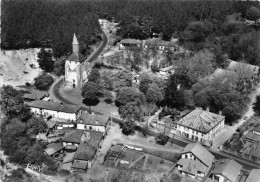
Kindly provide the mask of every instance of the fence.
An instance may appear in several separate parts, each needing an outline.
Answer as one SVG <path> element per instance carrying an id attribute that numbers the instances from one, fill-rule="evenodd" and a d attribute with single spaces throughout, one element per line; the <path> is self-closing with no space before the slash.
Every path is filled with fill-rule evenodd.
<path id="1" fill-rule="evenodd" d="M 222 152 L 230 154 L 234 156 L 238 156 L 237 157 L 245 159 L 251 161 L 255 162 L 257 159 L 256 157 L 250 155 L 235 151 L 231 150 L 227 148 L 223 147 L 221 150 Z"/>

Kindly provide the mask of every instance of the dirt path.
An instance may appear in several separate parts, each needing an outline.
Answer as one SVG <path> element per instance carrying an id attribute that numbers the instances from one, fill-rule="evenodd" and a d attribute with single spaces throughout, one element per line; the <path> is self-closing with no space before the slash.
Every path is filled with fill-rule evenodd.
<path id="1" fill-rule="evenodd" d="M 243 119 L 244 116 L 245 118 L 245 115 L 248 119 L 254 115 L 253 107 L 253 103 L 255 102 L 257 96 L 260 95 L 260 83 L 256 88 L 256 90 L 252 92 L 249 96 L 249 97 L 251 100 L 250 104 L 249 105 L 248 111 L 242 116 L 242 119 L 240 119 L 238 123 L 237 123 L 232 126 L 225 125 L 224 129 L 222 129 L 220 133 L 214 138 L 214 140 L 213 144 L 212 149 L 217 150 L 219 146 L 220 146 L 226 141 L 235 133 L 237 128 L 243 124 L 246 120 Z"/>

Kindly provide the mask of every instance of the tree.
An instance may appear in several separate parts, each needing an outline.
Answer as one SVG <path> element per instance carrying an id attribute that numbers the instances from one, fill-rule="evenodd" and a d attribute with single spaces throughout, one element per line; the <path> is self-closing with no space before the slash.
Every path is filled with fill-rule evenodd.
<path id="1" fill-rule="evenodd" d="M 119 111 L 120 116 L 121 116 L 124 120 L 133 121 L 131 122 L 140 121 L 141 117 L 141 113 L 140 108 L 136 102 L 131 102 L 124 105 L 120 106 L 118 111 Z"/>
<path id="2" fill-rule="evenodd" d="M 117 107 L 123 106 L 127 104 L 128 103 L 135 102 L 140 105 L 140 104 L 145 102 L 145 98 L 144 94 L 136 89 L 137 88 L 131 87 L 124 87 L 120 89 L 119 90 L 116 99 L 115 103 Z"/>
<path id="3" fill-rule="evenodd" d="M 161 145 L 165 145 L 168 141 L 169 140 L 169 136 L 167 136 L 163 134 L 160 133 L 156 138 L 156 142 Z"/>
<path id="4" fill-rule="evenodd" d="M 260 115 L 260 96 L 259 94 L 256 98 L 256 100 L 253 104 L 253 109 L 256 115 Z"/>
<path id="5" fill-rule="evenodd" d="M 149 103 L 153 103 L 151 102 L 158 104 L 163 100 L 163 96 L 159 87 L 157 87 L 159 86 L 155 84 L 151 84 L 145 96 L 146 96 L 146 101 Z"/>
<path id="6" fill-rule="evenodd" d="M 92 81 L 97 83 L 100 78 L 101 77 L 98 69 L 97 68 L 93 68 L 88 76 L 88 81 L 91 82 Z"/>
<path id="7" fill-rule="evenodd" d="M 53 70 L 54 60 L 53 62 L 53 57 L 52 53 L 50 49 L 46 51 L 44 48 L 41 48 L 39 53 L 38 54 L 38 59 L 39 67 L 45 71 L 48 72 L 52 72 Z"/>
<path id="8" fill-rule="evenodd" d="M 54 74 L 58 76 L 65 75 L 65 67 L 66 57 L 64 56 L 60 58 L 59 58 L 55 61 L 53 70 Z"/>
<path id="9" fill-rule="evenodd" d="M 141 74 L 140 79 L 139 90 L 145 94 L 146 94 L 147 90 L 148 90 L 149 86 L 152 82 L 152 78 L 150 74 L 146 73 L 142 73 L 144 74 Z"/>
<path id="10" fill-rule="evenodd" d="M 42 133 L 46 131 L 48 127 L 47 126 L 43 119 L 39 117 L 35 117 L 35 116 L 31 118 L 27 121 L 27 134 L 30 136 L 37 135 L 38 133 Z"/>
<path id="11" fill-rule="evenodd" d="M 131 87 L 132 85 L 133 76 L 131 72 L 125 71 L 119 71 L 118 73 L 114 75 L 114 84 L 116 91 L 119 91 L 120 88 L 125 87 Z"/>
<path id="12" fill-rule="evenodd" d="M 19 91 L 14 89 L 12 86 L 8 85 L 7 86 L 3 86 L 3 90 L 1 94 L 2 102 L 3 107 L 5 111 L 5 113 L 9 119 L 16 118 L 16 117 L 20 119 L 24 122 L 28 120 L 31 116 L 31 113 L 30 108 L 25 105 L 22 98 L 23 94 Z"/>
<path id="13" fill-rule="evenodd" d="M 89 106 L 89 111 L 91 114 L 91 106 L 94 106 L 98 104 L 99 102 L 98 93 L 99 95 L 99 90 L 98 85 L 94 82 L 87 82 L 83 87 L 82 93 L 83 99 L 83 103 L 88 106 Z"/>
<path id="14" fill-rule="evenodd" d="M 34 83 L 35 87 L 40 90 L 45 90 L 45 91 L 49 89 L 52 84 L 54 83 L 54 79 L 52 78 L 53 77 L 45 73 L 43 73 L 43 74 L 39 76 L 34 79 L 35 82 Z"/>
<path id="15" fill-rule="evenodd" d="M 248 10 L 247 14 L 250 20 L 257 21 L 260 17 L 260 9 L 254 6 L 251 6 Z"/>
<path id="16" fill-rule="evenodd" d="M 128 120 L 124 122 L 122 122 L 119 124 L 121 129 L 122 129 L 122 133 L 126 135 L 131 135 L 135 133 L 135 129 L 134 131 L 136 125 L 135 124 L 134 122 Z"/>
<path id="17" fill-rule="evenodd" d="M 177 81 L 178 81 L 175 74 L 174 74 L 172 75 L 171 75 L 168 81 L 167 85 L 165 89 L 165 94 L 164 101 L 166 105 L 173 108 L 180 109 L 184 107 L 185 105 L 184 95 L 182 90 L 177 87 L 179 87 Z"/>
<path id="18" fill-rule="evenodd" d="M 146 126 L 148 126 L 149 123 L 148 122 L 149 119 L 152 114 L 155 113 L 158 108 L 155 103 L 142 103 L 144 104 L 140 105 L 140 112 L 141 110 L 142 119 L 146 122 L 145 125 Z"/>

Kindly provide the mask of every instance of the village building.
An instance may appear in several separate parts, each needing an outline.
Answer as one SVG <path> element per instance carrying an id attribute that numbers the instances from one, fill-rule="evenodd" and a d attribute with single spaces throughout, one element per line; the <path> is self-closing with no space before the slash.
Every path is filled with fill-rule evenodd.
<path id="1" fill-rule="evenodd" d="M 175 126 L 174 125 L 177 135 L 178 135 L 191 140 L 198 141 L 204 143 L 208 142 L 211 143 L 216 135 L 220 132 L 223 127 L 224 129 L 225 116 L 224 116 L 210 112 L 207 110 L 202 110 L 201 108 L 197 108 L 179 120 L 174 122 Z"/>
<path id="2" fill-rule="evenodd" d="M 186 146 L 183 151 L 181 155 L 181 159 L 177 162 L 176 166 L 180 173 L 184 175 L 187 175 L 192 178 L 196 178 L 201 179 L 205 177 L 210 169 L 214 160 L 214 156 L 206 149 L 198 143 L 191 143 Z"/>
<path id="3" fill-rule="evenodd" d="M 69 132 L 65 133 L 65 134 L 62 140 L 63 144 L 63 146 L 64 146 L 66 150 L 71 151 L 76 151 L 76 150 L 81 142 L 81 139 L 84 132 L 83 130 L 70 130 Z"/>
<path id="4" fill-rule="evenodd" d="M 257 127 L 252 129 L 248 131 L 248 132 L 244 137 L 245 141 L 255 144 L 259 144 L 260 146 L 260 126 Z"/>
<path id="5" fill-rule="evenodd" d="M 218 160 L 214 166 L 209 176 L 210 179 L 215 182 L 235 182 L 239 181 L 240 177 L 240 174 L 242 169 L 242 165 L 231 159 L 220 159 L 222 160 Z M 208 181 L 210 181 L 209 179 Z"/>
<path id="6" fill-rule="evenodd" d="M 148 40 L 145 40 L 144 44 L 144 48 L 149 49 L 154 48 L 158 50 L 161 50 L 170 49 L 174 51 L 175 49 L 176 51 L 178 47 L 177 47 L 176 43 L 169 41 L 165 41 L 158 39 L 152 39 Z"/>
<path id="7" fill-rule="evenodd" d="M 103 115 L 99 115 L 93 114 L 95 113 L 90 114 L 86 111 L 82 111 L 81 115 L 79 117 L 76 121 L 76 128 L 82 130 L 91 130 L 95 131 L 106 132 L 106 130 L 108 123 L 108 116 Z"/>
<path id="8" fill-rule="evenodd" d="M 64 148 L 62 144 L 63 143 L 50 143 L 49 145 L 48 143 L 46 150 L 45 148 L 45 153 L 50 156 L 54 156 L 54 157 L 58 155 L 63 152 L 63 148 Z"/>
<path id="9" fill-rule="evenodd" d="M 23 95 L 24 102 L 29 102 L 37 100 L 43 100 L 48 99 L 48 93 L 46 91 L 32 90 L 33 91 L 29 91 L 31 92 Z"/>
<path id="10" fill-rule="evenodd" d="M 134 39 L 122 39 L 119 44 L 119 49 L 122 50 L 134 48 L 141 48 L 142 46 L 142 41 Z"/>
<path id="11" fill-rule="evenodd" d="M 245 182 L 260 182 L 260 169 L 252 169 L 250 173 L 246 179 Z"/>
<path id="12" fill-rule="evenodd" d="M 32 112 L 37 115 L 44 116 L 45 118 L 54 117 L 68 120 L 75 121 L 76 121 L 78 112 L 80 111 L 80 106 L 72 105 L 65 104 L 56 102 L 48 101 L 47 101 L 38 100 L 27 103 L 27 104 L 31 109 Z"/>
<path id="13" fill-rule="evenodd" d="M 72 44 L 72 48 L 73 52 L 72 53 L 65 62 L 65 85 L 72 88 L 82 88 L 83 80 L 83 65 L 81 64 L 84 60 L 84 56 L 79 52 L 79 43 L 77 39 L 75 33 L 74 35 Z"/>
<path id="14" fill-rule="evenodd" d="M 84 171 L 92 167 L 93 163 L 95 162 L 96 156 L 98 150 L 101 146 L 103 139 L 104 139 L 103 134 L 102 132 L 94 131 L 84 131 L 83 136 L 82 134 L 81 142 L 77 150 L 74 155 L 74 159 L 72 167 L 73 170 L 80 171 Z"/>

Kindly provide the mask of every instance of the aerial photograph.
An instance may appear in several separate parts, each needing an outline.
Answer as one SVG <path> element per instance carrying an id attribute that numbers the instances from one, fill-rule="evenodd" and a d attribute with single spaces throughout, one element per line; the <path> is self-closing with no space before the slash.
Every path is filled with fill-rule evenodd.
<path id="1" fill-rule="evenodd" d="M 260 182 L 260 1 L 236 0 L 0 0 L 1 7 L 0 14 L 1 49 L 0 54 L 0 182 Z"/>

